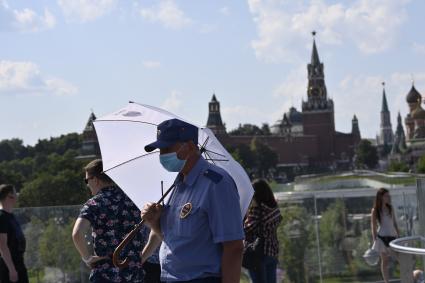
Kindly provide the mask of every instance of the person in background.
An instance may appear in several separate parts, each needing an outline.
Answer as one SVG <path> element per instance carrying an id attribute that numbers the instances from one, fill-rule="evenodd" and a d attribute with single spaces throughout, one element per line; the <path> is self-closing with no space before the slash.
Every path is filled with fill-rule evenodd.
<path id="1" fill-rule="evenodd" d="M 129 258 L 129 266 L 121 269 L 114 267 L 112 260 L 112 255 L 115 249 L 128 233 L 133 229 L 134 225 L 141 221 L 140 215 L 140 211 L 132 201 L 114 183 L 103 171 L 102 160 L 96 159 L 89 163 L 85 168 L 85 181 L 93 196 L 86 202 L 82 208 L 74 226 L 72 235 L 75 246 L 81 256 L 83 261 L 91 268 L 90 281 L 95 282 L 107 283 L 114 282 L 143 282 L 143 272 L 140 254 L 139 252 L 143 247 L 147 239 L 143 238 L 143 226 L 140 232 L 126 247 L 121 254 Z M 92 233 L 94 254 L 90 253 L 85 236 L 90 232 Z"/>
<path id="2" fill-rule="evenodd" d="M 2 184 L 0 187 L 0 264 L 0 282 L 3 283 L 16 282 L 23 283 L 27 283 L 28 281 L 27 269 L 24 263 L 24 254 L 26 246 L 25 238 L 19 223 L 13 215 L 12 211 L 16 204 L 17 200 L 17 195 L 13 185 Z"/>
<path id="3" fill-rule="evenodd" d="M 399 237 L 399 230 L 397 224 L 394 210 L 391 204 L 391 198 L 388 190 L 384 188 L 380 188 L 377 193 L 374 203 L 374 206 L 371 211 L 371 225 L 372 235 L 374 242 L 372 248 L 380 253 L 381 263 L 381 271 L 383 279 L 385 283 L 389 283 L 389 275 L 388 264 L 391 253 L 389 245 L 391 241 Z"/>
<path id="4" fill-rule="evenodd" d="M 277 229 L 282 219 L 278 205 L 271 189 L 265 180 L 260 179 L 253 181 L 254 194 L 251 205 L 248 211 L 247 216 L 244 222 L 245 240 L 245 245 L 254 242 L 258 237 L 262 237 L 264 240 L 264 259 L 261 268 L 258 270 L 248 270 L 253 283 L 276 283 L 276 272 L 278 260 L 279 246 L 277 235 Z"/>
<path id="5" fill-rule="evenodd" d="M 413 275 L 414 283 L 424 283 L 425 281 L 424 274 L 422 270 L 418 269 L 417 269 L 413 271 Z"/>

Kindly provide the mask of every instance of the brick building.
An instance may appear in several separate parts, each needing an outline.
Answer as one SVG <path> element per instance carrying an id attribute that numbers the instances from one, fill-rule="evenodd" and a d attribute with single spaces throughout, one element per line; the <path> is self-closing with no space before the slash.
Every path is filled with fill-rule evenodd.
<path id="1" fill-rule="evenodd" d="M 210 103 L 207 127 L 211 129 L 222 143 L 227 146 L 239 144 L 245 144 L 249 145 L 254 137 L 261 142 L 267 145 L 278 154 L 278 166 L 287 172 L 300 170 L 304 172 L 320 169 L 325 170 L 336 168 L 351 168 L 356 146 L 361 138 L 358 121 L 355 115 L 352 120 L 352 133 L 342 133 L 335 130 L 334 111 L 333 99 L 328 98 L 324 75 L 324 65 L 320 61 L 314 37 L 311 57 L 311 61 L 307 66 L 308 75 L 307 92 L 307 100 L 302 102 L 301 113 L 293 107 L 283 115 L 282 119 L 272 126 L 272 135 L 256 136 L 240 136 L 228 134 L 221 118 L 219 102 L 214 94 Z"/>

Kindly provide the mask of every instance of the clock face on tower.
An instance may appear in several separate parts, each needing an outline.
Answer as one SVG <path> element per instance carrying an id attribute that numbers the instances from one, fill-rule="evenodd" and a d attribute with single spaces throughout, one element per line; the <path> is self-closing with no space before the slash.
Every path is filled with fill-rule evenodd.
<path id="1" fill-rule="evenodd" d="M 315 87 L 311 87 L 311 95 L 314 97 L 319 97 L 320 93 L 320 90 L 319 89 Z"/>

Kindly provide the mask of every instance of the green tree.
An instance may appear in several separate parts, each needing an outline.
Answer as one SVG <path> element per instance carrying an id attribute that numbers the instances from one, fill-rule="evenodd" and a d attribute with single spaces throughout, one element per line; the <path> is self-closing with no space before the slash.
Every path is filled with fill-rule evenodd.
<path id="1" fill-rule="evenodd" d="M 50 218 L 40 240 L 39 250 L 41 261 L 44 266 L 60 268 L 62 275 L 62 282 L 66 282 L 70 272 L 71 273 L 79 269 L 80 263 L 80 258 L 73 244 L 72 237 L 72 229 L 74 223 L 72 219 L 64 219 L 60 217 Z"/>
<path id="2" fill-rule="evenodd" d="M 345 234 L 346 219 L 345 216 L 345 205 L 342 200 L 338 199 L 328 207 L 326 211 L 322 214 L 320 222 L 320 235 L 322 244 L 334 248 L 339 248 L 344 238 Z"/>
<path id="3" fill-rule="evenodd" d="M 418 160 L 417 165 L 417 172 L 420 173 L 425 173 L 425 156 L 423 156 Z"/>
<path id="4" fill-rule="evenodd" d="M 74 133 L 68 134 L 59 136 L 61 137 L 56 137 L 48 139 L 43 139 L 38 141 L 34 147 L 34 151 L 36 155 L 37 153 L 47 155 L 52 153 L 63 154 L 68 150 L 71 149 L 79 150 L 81 146 L 82 138 L 80 134 Z"/>
<path id="5" fill-rule="evenodd" d="M 365 167 L 371 169 L 375 168 L 378 162 L 378 156 L 376 147 L 372 145 L 372 143 L 368 140 L 362 139 L 364 140 L 361 140 L 357 148 L 356 153 L 356 165 L 359 167 Z"/>
<path id="6" fill-rule="evenodd" d="M 261 129 L 262 134 L 265 135 L 271 135 L 271 133 L 269 125 L 267 123 L 263 123 Z"/>
<path id="7" fill-rule="evenodd" d="M 249 146 L 245 144 L 238 144 L 229 148 L 229 151 L 235 160 L 239 162 L 244 169 L 248 172 L 253 172 L 254 169 L 256 165 L 256 159 L 255 155 L 251 150 Z"/>
<path id="8" fill-rule="evenodd" d="M 391 161 L 390 165 L 389 166 L 388 171 L 393 172 L 407 172 L 409 171 L 409 167 L 406 163 L 399 161 Z"/>
<path id="9" fill-rule="evenodd" d="M 0 141 L 0 161 L 7 161 L 15 159 L 18 159 L 26 157 L 29 151 L 23 144 L 23 140 L 19 139 L 14 138 L 14 139 Z"/>
<path id="10" fill-rule="evenodd" d="M 8 161 L 13 159 L 14 158 L 14 154 L 13 149 L 10 144 L 4 141 L 3 140 L 0 144 L 0 161 Z"/>
<path id="11" fill-rule="evenodd" d="M 26 235 L 30 235 L 31 238 L 27 241 L 25 256 L 25 260 L 27 268 L 30 272 L 34 272 L 36 275 L 37 283 L 40 282 L 40 273 L 43 269 L 43 265 L 41 260 L 39 251 L 40 239 L 42 234 L 45 229 L 44 223 L 38 218 L 33 216 L 30 221 L 26 226 L 24 231 Z"/>
<path id="12" fill-rule="evenodd" d="M 237 129 L 233 130 L 228 133 L 231 135 L 244 136 L 263 135 L 264 135 L 263 131 L 258 126 L 250 124 L 244 124 L 242 125 L 240 124 Z"/>
<path id="13" fill-rule="evenodd" d="M 321 248 L 323 252 L 323 270 L 327 273 L 332 273 L 338 270 L 342 271 L 346 266 L 347 260 L 344 253 L 342 244 L 346 234 L 346 210 L 344 202 L 340 199 L 338 199 L 328 207 L 326 211 L 321 215 L 320 226 L 320 238 Z"/>
<path id="14" fill-rule="evenodd" d="M 256 138 L 253 138 L 252 142 L 251 143 L 251 149 L 254 153 L 254 154 L 256 161 L 256 170 L 259 176 L 263 178 L 268 176 L 268 174 L 270 170 L 275 168 L 277 164 L 278 160 L 278 157 L 276 153 L 269 147 L 265 144 L 260 141 Z"/>
<path id="15" fill-rule="evenodd" d="M 303 207 L 299 206 L 287 206 L 282 208 L 281 206 L 282 222 L 278 229 L 278 236 L 280 252 L 279 253 L 279 261 L 288 275 L 290 282 L 304 283 L 308 277 L 308 270 L 305 265 L 305 258 L 306 252 L 310 249 L 311 229 L 311 225 L 310 221 L 311 217 Z"/>
<path id="16" fill-rule="evenodd" d="M 65 205 L 74 205 L 83 203 L 88 197 L 88 193 L 82 181 L 83 177 L 82 171 L 78 173 L 68 169 L 58 172 L 57 175 L 53 175 L 46 173 L 41 173 L 31 181 L 25 183 L 21 191 L 19 201 L 19 206 L 42 206 Z"/>

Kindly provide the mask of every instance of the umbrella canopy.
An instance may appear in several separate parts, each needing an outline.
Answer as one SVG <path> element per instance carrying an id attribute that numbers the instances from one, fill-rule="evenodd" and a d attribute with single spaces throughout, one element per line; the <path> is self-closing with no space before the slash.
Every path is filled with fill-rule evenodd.
<path id="1" fill-rule="evenodd" d="M 103 162 L 104 172 L 115 181 L 140 209 L 148 202 L 156 202 L 161 196 L 161 182 L 163 182 L 164 189 L 168 189 L 174 181 L 176 174 L 166 171 L 159 162 L 159 149 L 152 152 L 146 152 L 144 146 L 156 140 L 157 125 L 166 120 L 176 118 L 186 122 L 190 122 L 162 109 L 147 105 L 130 102 L 127 106 L 111 114 L 99 118 L 93 121 L 99 142 Z M 253 195 L 253 189 L 248 176 L 243 168 L 232 157 L 219 142 L 210 129 L 198 127 L 198 141 L 203 157 L 207 160 L 226 170 L 235 182 L 239 194 L 241 211 L 244 217 Z"/>

